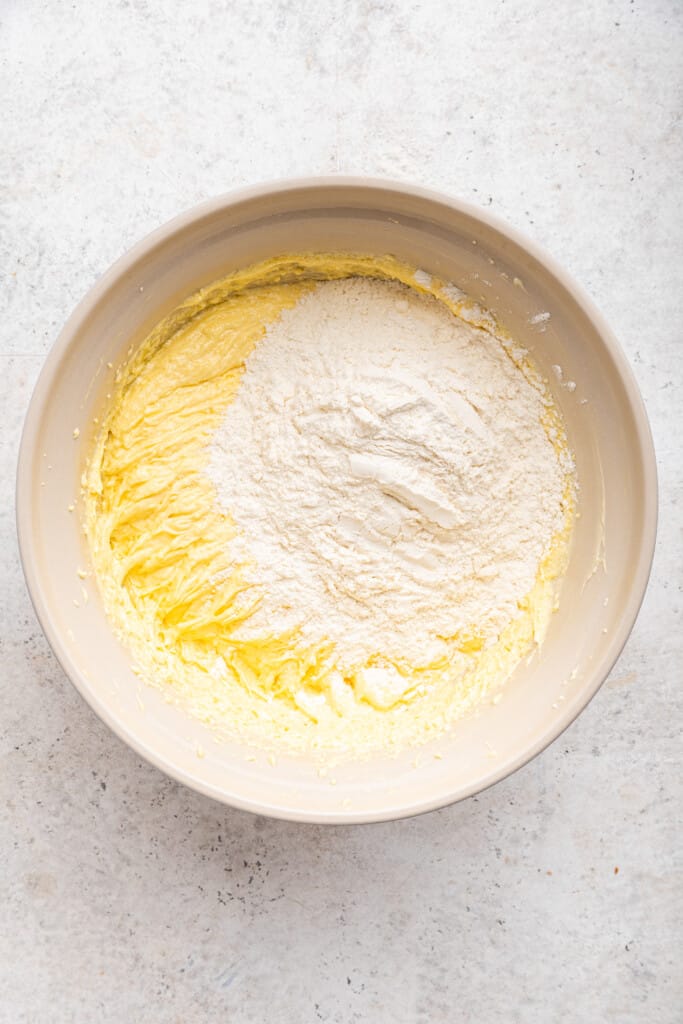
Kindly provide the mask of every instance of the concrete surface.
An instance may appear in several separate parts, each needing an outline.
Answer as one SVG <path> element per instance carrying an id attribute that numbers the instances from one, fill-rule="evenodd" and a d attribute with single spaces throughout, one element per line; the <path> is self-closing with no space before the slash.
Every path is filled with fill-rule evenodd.
<path id="1" fill-rule="evenodd" d="M 0 36 L 3 125 L 0 149 L 2 298 L 0 384 L 2 395 L 0 550 L 2 686 L 0 1018 L 3 1022 L 392 1022 L 654 1022 L 672 1024 L 681 1019 L 681 548 L 681 165 L 683 7 L 674 0 L 596 0 L 556 6 L 537 0 L 510 2 L 244 2 L 155 3 L 151 0 L 75 3 L 4 0 Z M 68 313 L 100 273 L 140 236 L 194 202 L 241 184 L 280 176 L 339 171 L 384 174 L 435 186 L 490 207 L 547 247 L 588 288 L 613 325 L 633 363 L 651 416 L 661 471 L 661 526 L 657 560 L 642 614 L 620 662 L 587 712 L 554 746 L 523 771 L 475 800 L 405 823 L 328 830 L 274 822 L 227 810 L 178 786 L 141 762 L 97 721 L 60 671 L 36 623 L 19 569 L 13 519 L 13 474 L 22 417 L 42 360 Z"/>

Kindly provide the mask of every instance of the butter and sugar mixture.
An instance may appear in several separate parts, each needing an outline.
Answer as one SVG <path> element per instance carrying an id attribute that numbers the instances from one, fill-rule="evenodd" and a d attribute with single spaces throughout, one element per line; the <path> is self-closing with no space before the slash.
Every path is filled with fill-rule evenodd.
<path id="1" fill-rule="evenodd" d="M 542 380 L 522 350 L 455 288 L 388 258 L 311 254 L 273 260 L 233 275 L 190 298 L 155 330 L 120 376 L 118 391 L 88 473 L 88 536 L 107 609 L 145 679 L 207 722 L 259 745 L 356 751 L 419 742 L 434 736 L 499 687 L 524 655 L 543 638 L 566 561 L 573 510 L 573 471 L 561 420 Z"/>

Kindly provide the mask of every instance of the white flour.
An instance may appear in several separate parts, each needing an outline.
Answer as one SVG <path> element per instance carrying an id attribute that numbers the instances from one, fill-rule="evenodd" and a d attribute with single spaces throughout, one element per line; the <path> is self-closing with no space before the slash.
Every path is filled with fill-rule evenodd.
<path id="1" fill-rule="evenodd" d="M 445 651 L 444 637 L 473 630 L 490 643 L 517 612 L 517 602 L 533 587 L 539 562 L 562 518 L 563 469 L 540 421 L 545 406 L 542 392 L 527 381 L 496 338 L 457 319 L 444 306 L 401 285 L 359 278 L 321 284 L 272 324 L 247 361 L 241 385 L 213 441 L 209 471 L 222 507 L 233 516 L 239 529 L 232 557 L 249 565 L 247 575 L 258 586 L 262 604 L 242 628 L 243 637 L 299 629 L 304 642 L 334 641 L 340 669 L 364 663 L 373 654 L 424 665 Z"/>

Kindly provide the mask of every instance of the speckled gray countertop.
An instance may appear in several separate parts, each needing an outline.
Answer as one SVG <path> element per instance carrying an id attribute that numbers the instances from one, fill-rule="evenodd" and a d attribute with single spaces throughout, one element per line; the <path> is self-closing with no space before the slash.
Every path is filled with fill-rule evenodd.
<path id="1" fill-rule="evenodd" d="M 681 1020 L 681 782 L 681 311 L 683 252 L 680 229 L 683 8 L 674 0 L 601 0 L 554 6 L 538 0 L 479 4 L 364 0 L 303 5 L 290 2 L 24 2 L 1 6 L 0 77 L 3 104 L 0 365 L 2 399 L 0 545 L 0 684 L 2 688 L 0 1018 L 4 1022 L 371 1022 L 379 1024 L 600 1022 L 673 1024 Z M 13 478 L 21 421 L 42 360 L 72 307 L 113 260 L 150 229 L 201 199 L 259 179 L 333 172 L 384 174 L 443 189 L 492 209 L 548 248 L 589 290 L 615 329 L 632 361 L 651 417 L 660 467 L 661 515 L 658 551 L 644 608 L 622 658 L 593 704 L 554 746 L 518 774 L 478 798 L 419 819 L 371 827 L 305 828 L 230 811 L 179 786 L 140 760 L 101 725 L 64 677 L 36 623 L 19 569 L 13 517 Z"/>

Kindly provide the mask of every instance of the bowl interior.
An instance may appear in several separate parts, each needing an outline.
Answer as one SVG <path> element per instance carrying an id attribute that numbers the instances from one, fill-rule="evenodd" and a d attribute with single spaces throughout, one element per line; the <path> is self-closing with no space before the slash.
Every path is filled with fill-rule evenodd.
<path id="1" fill-rule="evenodd" d="M 592 696 L 619 653 L 634 620 L 647 579 L 654 537 L 656 487 L 647 421 L 628 367 L 601 319 L 560 271 L 505 229 L 467 208 L 406 187 L 329 181 L 264 189 L 207 204 L 157 232 L 117 263 L 77 309 L 51 353 L 37 386 L 25 426 L 18 481 L 18 522 L 26 577 L 42 624 L 65 669 L 100 716 L 142 755 L 183 781 L 227 803 L 279 816 L 318 821 L 380 820 L 429 809 L 477 791 L 522 764 L 561 731 Z M 80 479 L 89 444 L 112 392 L 113 370 L 163 316 L 195 289 L 237 268 L 278 253 L 304 250 L 390 253 L 454 283 L 488 308 L 529 351 L 548 380 L 563 415 L 576 459 L 580 491 L 571 562 L 557 611 L 542 650 L 514 673 L 499 704 L 486 705 L 435 744 L 399 755 L 330 766 L 326 774 L 304 757 L 280 757 L 273 765 L 267 755 L 230 743 L 217 743 L 208 729 L 168 703 L 134 674 L 128 653 L 111 632 L 93 578 L 80 579 L 78 569 L 88 570 L 88 555 L 81 526 Z"/>

